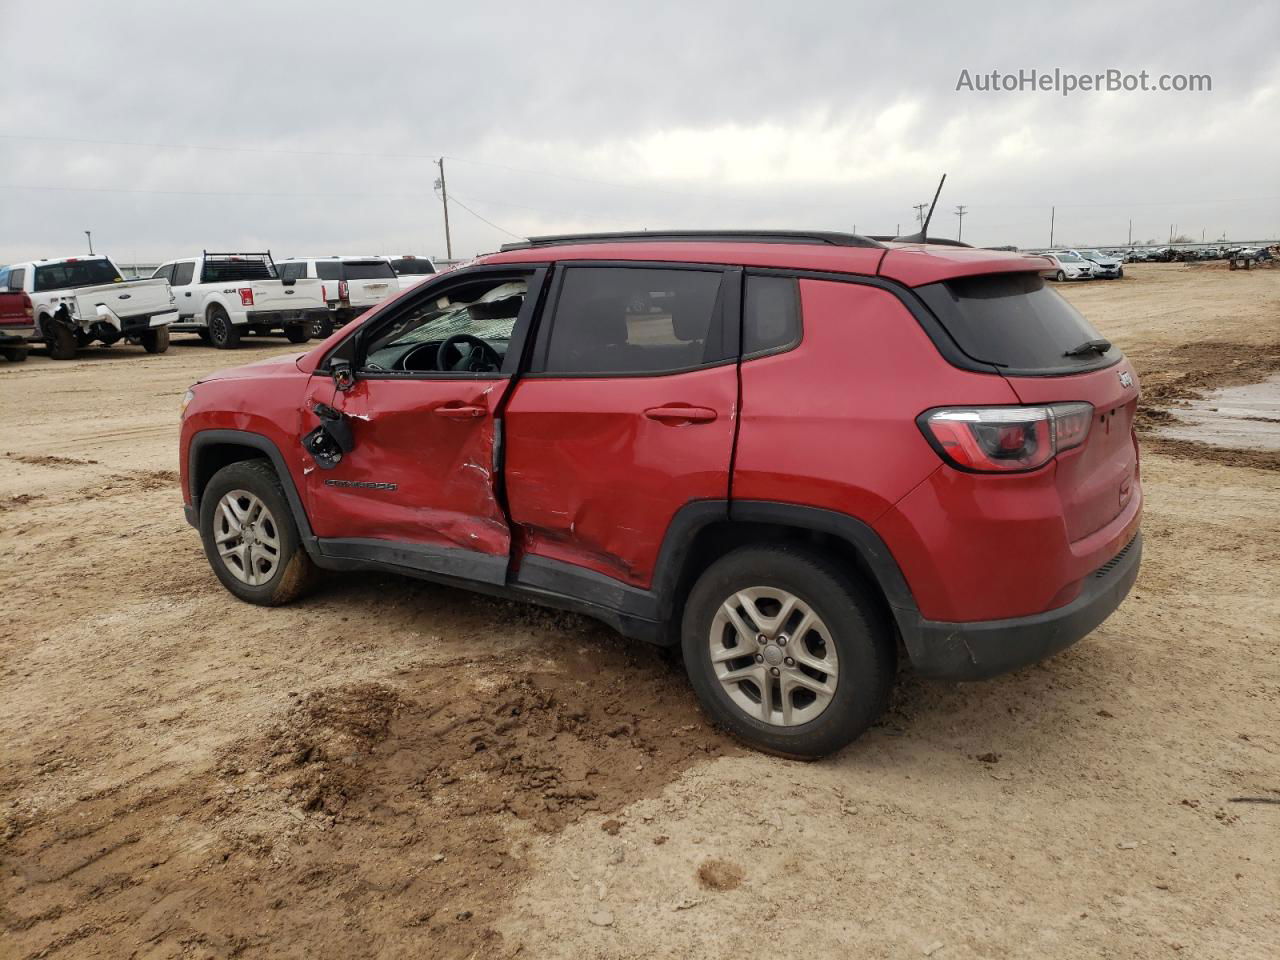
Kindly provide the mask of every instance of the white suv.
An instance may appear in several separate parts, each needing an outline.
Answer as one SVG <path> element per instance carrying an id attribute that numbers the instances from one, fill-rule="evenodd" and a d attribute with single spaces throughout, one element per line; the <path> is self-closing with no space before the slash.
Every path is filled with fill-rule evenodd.
<path id="1" fill-rule="evenodd" d="M 343 325 L 389 297 L 399 293 L 401 286 L 391 263 L 385 256 L 328 256 L 284 259 L 276 263 L 281 279 L 287 281 L 317 279 L 321 281 L 323 297 L 330 311 L 330 315 L 312 329 L 312 334 L 321 338 L 327 337 L 335 327 Z"/>
<path id="2" fill-rule="evenodd" d="M 398 278 L 401 290 L 407 289 L 429 278 L 439 272 L 431 258 L 413 255 L 400 255 L 388 257 Z"/>

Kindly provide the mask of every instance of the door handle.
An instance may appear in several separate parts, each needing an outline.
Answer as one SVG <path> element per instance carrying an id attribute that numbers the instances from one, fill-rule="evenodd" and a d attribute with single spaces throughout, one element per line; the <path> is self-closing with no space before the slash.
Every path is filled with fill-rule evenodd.
<path id="1" fill-rule="evenodd" d="M 436 415 L 456 420 L 464 420 L 477 418 L 485 416 L 487 412 L 486 407 L 471 405 L 451 404 L 434 407 L 433 411 Z"/>
<path id="2" fill-rule="evenodd" d="M 646 417 L 652 420 L 673 425 L 685 423 L 707 423 L 716 420 L 718 415 L 716 411 L 710 408 L 674 404 L 650 408 L 644 411 Z"/>

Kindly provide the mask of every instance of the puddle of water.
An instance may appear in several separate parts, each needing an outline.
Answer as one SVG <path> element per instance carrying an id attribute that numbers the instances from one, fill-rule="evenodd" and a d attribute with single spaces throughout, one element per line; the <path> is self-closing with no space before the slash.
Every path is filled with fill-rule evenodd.
<path id="1" fill-rule="evenodd" d="M 1187 440 L 1240 449 L 1280 451 L 1280 375 L 1274 375 L 1261 383 L 1215 390 L 1209 393 L 1202 399 L 1189 401 L 1185 407 L 1177 407 L 1171 411 L 1183 422 L 1167 426 L 1159 431 L 1160 435 L 1176 439 Z"/>

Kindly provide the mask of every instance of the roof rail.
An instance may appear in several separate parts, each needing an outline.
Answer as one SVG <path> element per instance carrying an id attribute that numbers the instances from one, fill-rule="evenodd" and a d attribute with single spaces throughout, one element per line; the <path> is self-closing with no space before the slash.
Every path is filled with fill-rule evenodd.
<path id="1" fill-rule="evenodd" d="M 753 230 L 656 230 L 536 236 L 520 241 L 505 244 L 500 248 L 502 252 L 540 247 L 584 243 L 639 242 L 733 242 L 766 243 L 817 244 L 847 247 L 879 247 L 883 245 L 874 239 L 850 233 L 818 231 Z"/>
<path id="2" fill-rule="evenodd" d="M 927 239 L 921 240 L 882 235 L 869 236 L 869 239 L 882 242 L 917 243 L 925 243 L 931 245 L 939 245 L 968 248 L 972 248 L 973 245 L 962 241 L 936 237 L 927 237 Z"/>

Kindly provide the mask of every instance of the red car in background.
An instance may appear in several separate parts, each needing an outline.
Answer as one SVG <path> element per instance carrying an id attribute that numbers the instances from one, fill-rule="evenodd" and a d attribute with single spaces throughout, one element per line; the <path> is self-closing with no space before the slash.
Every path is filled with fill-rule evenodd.
<path id="1" fill-rule="evenodd" d="M 1138 574 L 1142 499 L 1134 421 L 1139 386 L 1129 362 L 1041 279 L 1042 259 L 952 245 L 883 242 L 849 234 L 734 231 L 536 237 L 419 284 L 362 316 L 307 353 L 224 371 L 191 387 L 184 402 L 180 457 L 184 501 L 216 575 L 239 598 L 267 606 L 292 600 L 313 583 L 318 569 L 391 571 L 589 613 L 629 636 L 682 648 L 691 683 L 711 716 L 754 746 L 791 756 L 820 757 L 852 740 L 882 712 L 902 652 L 922 674 L 972 681 L 1044 659 L 1088 634 L 1121 603 Z"/>

